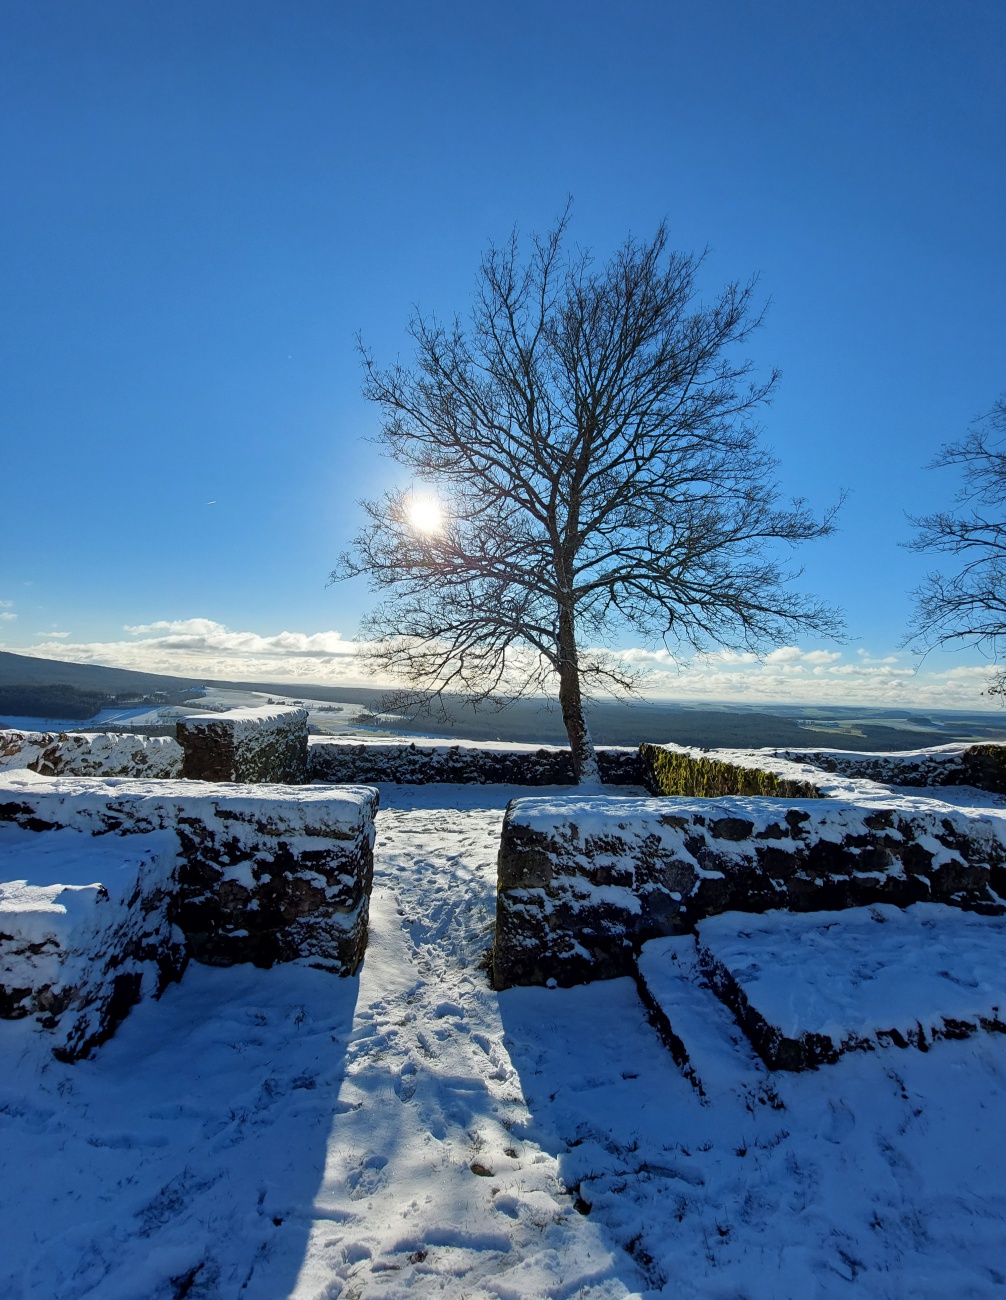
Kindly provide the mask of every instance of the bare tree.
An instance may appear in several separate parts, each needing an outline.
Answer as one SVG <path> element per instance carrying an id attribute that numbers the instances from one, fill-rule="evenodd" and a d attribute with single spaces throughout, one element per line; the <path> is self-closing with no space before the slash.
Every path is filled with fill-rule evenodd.
<path id="1" fill-rule="evenodd" d="M 986 415 L 974 423 L 963 439 L 944 446 L 929 468 L 961 467 L 964 479 L 952 509 L 910 519 L 919 532 L 907 547 L 918 552 L 941 552 L 958 558 L 962 565 L 952 576 L 932 571 L 914 592 L 916 606 L 906 643 L 924 651 L 938 647 L 977 646 L 998 662 L 1006 645 L 1006 451 L 1006 397 L 1002 397 Z M 1006 669 L 997 670 L 988 693 L 1006 697 Z"/>
<path id="2" fill-rule="evenodd" d="M 729 284 L 709 306 L 697 302 L 695 278 L 700 259 L 670 250 L 663 224 L 649 243 L 630 239 L 600 268 L 588 253 L 563 252 L 568 213 L 548 236 L 533 239 L 529 259 L 522 263 L 516 236 L 483 257 L 471 318 L 446 325 L 416 313 L 409 325 L 416 348 L 414 365 L 380 369 L 364 349 L 365 394 L 383 410 L 380 443 L 411 474 L 411 486 L 364 504 L 370 519 L 332 577 L 365 574 L 388 598 L 364 623 L 373 670 L 402 677 L 427 699 L 448 693 L 474 704 L 557 690 L 578 780 L 597 780 L 597 764 L 582 705 L 588 687 L 630 691 L 637 679 L 615 655 L 587 648 L 627 628 L 651 642 L 760 649 L 797 629 L 834 633 L 839 621 L 826 607 L 790 590 L 774 544 L 801 542 L 830 532 L 831 514 L 817 520 L 801 499 L 780 507 L 771 456 L 759 448 L 749 414 L 768 400 L 778 375 L 752 383 L 751 363 L 732 354 L 761 320 L 752 310 L 752 285 Z"/>

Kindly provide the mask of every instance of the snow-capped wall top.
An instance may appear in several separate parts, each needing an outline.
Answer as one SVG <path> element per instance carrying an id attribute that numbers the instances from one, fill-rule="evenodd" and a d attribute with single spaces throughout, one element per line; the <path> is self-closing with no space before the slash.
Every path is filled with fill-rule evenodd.
<path id="1" fill-rule="evenodd" d="M 880 811 L 911 819 L 923 817 L 940 824 L 954 824 L 963 835 L 972 827 L 990 827 L 1006 846 L 1006 815 L 990 808 L 951 806 L 921 794 L 894 793 L 873 782 L 847 782 L 857 788 L 854 795 L 825 800 L 799 800 L 729 795 L 718 798 L 656 796 L 648 798 L 565 794 L 519 797 L 508 804 L 506 819 L 534 831 L 550 835 L 558 825 L 575 825 L 581 838 L 608 834 L 614 826 L 641 835 L 670 827 L 679 838 L 683 824 L 694 822 L 710 826 L 722 819 L 750 824 L 750 829 L 740 842 L 745 852 L 752 852 L 751 841 L 782 821 L 789 809 L 800 809 L 803 834 L 815 834 L 818 838 L 836 840 L 848 833 L 862 832 Z"/>
<path id="2" fill-rule="evenodd" d="M 565 744 L 528 743 L 509 741 L 476 740 L 460 738 L 391 735 L 355 736 L 350 739 L 337 735 L 314 735 L 309 737 L 309 748 L 337 747 L 343 749 L 403 751 L 417 751 L 423 753 L 444 753 L 452 751 L 481 751 L 491 753 L 510 753 L 524 755 L 543 753 L 550 754 L 569 754 L 569 747 Z M 636 753 L 637 746 L 599 746 L 605 752 Z"/>
<path id="3" fill-rule="evenodd" d="M 884 1031 L 899 1030 L 907 1040 L 912 1032 L 925 1028 L 929 1037 L 940 1036 L 945 1021 L 972 1023 L 985 1019 L 1000 1022 L 1006 1009 L 1006 992 L 1002 956 L 1006 935 L 1006 917 L 978 915 L 937 903 L 918 903 L 904 910 L 888 905 L 804 914 L 773 911 L 758 916 L 733 912 L 705 919 L 698 924 L 699 949 L 732 977 L 756 1012 L 779 1034 L 795 1040 L 808 1033 L 827 1037 L 839 1052 L 845 1046 L 871 1046 Z"/>
<path id="4" fill-rule="evenodd" d="M 264 705 L 259 707 L 236 708 L 225 712 L 187 715 L 177 720 L 189 730 L 214 729 L 225 726 L 239 736 L 261 729 L 274 728 L 284 728 L 306 722 L 308 715 L 307 710 L 293 707 Z"/>
<path id="5" fill-rule="evenodd" d="M 698 763 L 705 762 L 772 774 L 784 782 L 791 782 L 816 788 L 823 797 L 856 800 L 886 793 L 878 780 L 837 768 L 827 770 L 816 768 L 809 755 L 806 761 L 798 761 L 786 751 L 770 749 L 705 749 L 668 743 L 654 747 L 669 753 L 680 754 Z"/>
<path id="6" fill-rule="evenodd" d="M 213 782 L 61 777 L 48 778 L 29 771 L 0 772 L 0 819 L 26 824 L 29 819 L 55 827 L 71 827 L 99 834 L 109 831 L 134 832 L 174 826 L 180 822 L 214 823 L 235 836 L 243 826 L 249 834 L 258 834 L 263 827 L 272 827 L 272 834 L 334 836 L 351 836 L 372 823 L 378 792 L 363 786 L 292 787 L 284 785 L 230 784 L 225 787 Z"/>
<path id="7" fill-rule="evenodd" d="M 30 768 L 48 775 L 109 776 L 172 778 L 181 774 L 182 749 L 173 737 L 115 733 L 49 733 L 0 730 L 0 770 Z"/>

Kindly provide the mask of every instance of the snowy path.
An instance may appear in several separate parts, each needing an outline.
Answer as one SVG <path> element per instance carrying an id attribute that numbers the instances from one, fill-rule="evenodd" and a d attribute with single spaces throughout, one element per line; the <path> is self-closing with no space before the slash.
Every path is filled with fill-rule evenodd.
<path id="1" fill-rule="evenodd" d="M 340 1296 L 404 1296 L 423 1286 L 443 1296 L 625 1295 L 618 1272 L 636 1281 L 631 1263 L 605 1246 L 597 1228 L 573 1209 L 573 1199 L 560 1185 L 556 1159 L 522 1136 L 530 1120 L 517 1075 L 506 1052 L 498 1004 L 481 963 L 492 939 L 495 898 L 495 861 L 503 809 L 510 789 L 386 787 L 379 816 L 370 938 L 336 1127 L 316 1205 L 317 1216 L 295 1300 Z M 468 807 L 444 813 L 445 789 Z"/>
<path id="2" fill-rule="evenodd" d="M 597 1300 L 648 1293 L 729 1300 L 1002 1296 L 1006 1283 L 1006 1035 L 937 1044 L 929 1053 L 889 1049 L 800 1076 L 775 1076 L 765 1104 L 739 1088 L 701 1102 L 648 1025 L 632 981 L 619 980 L 568 990 L 490 991 L 480 963 L 491 937 L 498 829 L 511 788 L 438 786 L 382 789 L 370 947 L 358 980 L 297 968 L 213 970 L 193 965 L 159 1003 L 142 1003 L 94 1060 L 68 1068 L 47 1057 L 40 1037 L 27 1023 L 0 1023 L 0 1300 L 347 1300 L 424 1295 L 493 1300 L 550 1296 Z"/>

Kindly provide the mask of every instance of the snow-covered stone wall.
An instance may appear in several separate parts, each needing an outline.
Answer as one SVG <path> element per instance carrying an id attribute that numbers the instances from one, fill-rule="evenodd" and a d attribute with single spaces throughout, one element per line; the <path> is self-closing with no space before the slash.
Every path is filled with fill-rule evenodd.
<path id="1" fill-rule="evenodd" d="M 264 706 L 259 708 L 236 709 L 221 715 L 196 715 L 180 719 L 176 725 L 177 738 L 183 750 L 182 775 L 185 779 L 217 782 L 302 784 L 307 780 L 307 710 L 277 706 Z"/>
<path id="2" fill-rule="evenodd" d="M 871 1051 L 889 1044 L 924 1048 L 937 1039 L 966 1037 L 981 1031 L 1006 1032 L 1005 916 L 978 916 L 937 904 L 920 903 L 903 910 L 884 905 L 798 916 L 779 911 L 757 917 L 732 912 L 708 919 L 698 926 L 698 962 L 711 987 L 730 1008 L 759 1054 L 772 1069 L 801 1070 L 832 1062 L 849 1051 Z"/>
<path id="3" fill-rule="evenodd" d="M 47 733 L 0 730 L 0 770 L 27 769 L 46 775 L 112 776 L 167 779 L 180 777 L 182 768 L 182 749 L 173 737 L 110 733 Z"/>
<path id="4" fill-rule="evenodd" d="M 755 751 L 831 773 L 898 786 L 932 787 L 946 785 L 968 785 L 996 793 L 1006 793 L 1006 745 L 990 744 L 975 745 L 954 744 L 911 751 L 872 753 L 831 749 Z"/>
<path id="5" fill-rule="evenodd" d="M 177 886 L 178 840 L 170 831 L 97 839 L 70 828 L 40 834 L 9 824 L 0 826 L 0 860 L 4 879 L 0 883 L 0 1018 L 17 1019 L 34 1014 L 51 1035 L 54 1053 L 67 1062 L 86 1056 L 112 1034 L 133 1005 L 143 996 L 159 996 L 168 983 L 180 977 L 187 960 L 186 943 L 169 915 Z"/>
<path id="6" fill-rule="evenodd" d="M 373 862 L 374 817 L 378 792 L 367 788 L 222 787 L 213 783 L 41 777 L 31 772 L 0 773 L 0 821 L 38 832 L 68 828 L 96 836 L 131 836 L 157 830 L 172 830 L 178 838 L 179 867 L 171 915 L 183 932 L 191 955 L 207 964 L 227 965 L 248 960 L 262 966 L 299 959 L 342 975 L 354 972 L 365 951 Z"/>
<path id="7" fill-rule="evenodd" d="M 567 785 L 575 781 L 570 754 L 567 747 L 522 745 L 488 742 L 436 743 L 347 742 L 325 737 L 311 737 L 308 748 L 308 779 L 325 782 L 393 782 L 403 784 L 459 783 L 476 784 Z M 615 785 L 643 784 L 643 768 L 636 748 L 600 748 L 598 758 L 603 782 Z"/>
<path id="8" fill-rule="evenodd" d="M 497 921 L 493 968 L 496 987 L 556 981 L 564 985 L 630 973 L 638 946 L 652 938 L 689 932 L 703 918 L 730 910 L 758 913 L 774 907 L 801 912 L 882 902 L 905 906 L 921 900 L 998 913 L 1006 910 L 1006 845 L 999 835 L 1000 820 L 921 798 L 793 801 L 772 798 L 638 799 L 600 796 L 516 799 L 506 809 L 498 861 Z"/>
<path id="9" fill-rule="evenodd" d="M 653 793 L 679 796 L 766 795 L 788 797 L 846 797 L 863 783 L 915 787 L 968 785 L 995 793 L 1006 793 L 1006 744 L 954 744 L 911 751 L 875 752 L 760 748 L 749 750 L 718 749 L 711 750 L 667 744 L 643 744 L 640 749 L 645 768 L 645 784 Z"/>

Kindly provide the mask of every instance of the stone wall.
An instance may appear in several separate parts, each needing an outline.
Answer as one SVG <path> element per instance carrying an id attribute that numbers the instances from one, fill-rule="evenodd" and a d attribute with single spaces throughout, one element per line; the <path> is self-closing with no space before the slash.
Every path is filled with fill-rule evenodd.
<path id="1" fill-rule="evenodd" d="M 758 759 L 746 760 L 746 756 L 738 755 L 735 762 L 726 761 L 712 753 L 700 752 L 682 747 L 644 743 L 639 749 L 645 775 L 645 785 L 654 794 L 679 797 L 719 797 L 733 795 L 782 797 L 796 799 L 825 797 L 815 784 L 809 781 L 781 775 L 756 764 Z"/>
<path id="2" fill-rule="evenodd" d="M 185 779 L 216 782 L 303 784 L 307 779 L 307 710 L 277 706 L 264 706 L 259 708 L 237 709 L 221 715 L 198 715 L 179 719 L 176 729 L 178 741 L 183 749 L 182 775 Z"/>
<path id="3" fill-rule="evenodd" d="M 640 749 L 646 768 L 646 786 L 654 793 L 677 796 L 768 795 L 797 798 L 816 797 L 847 798 L 871 786 L 926 787 L 967 785 L 997 793 L 1006 793 L 1006 744 L 965 745 L 959 744 L 890 753 L 831 750 L 756 749 L 750 750 L 706 750 L 669 744 L 659 745 L 643 744 Z"/>
<path id="4" fill-rule="evenodd" d="M 929 787 L 967 785 L 997 793 L 1006 793 L 1006 745 L 991 743 L 971 746 L 958 744 L 894 753 L 869 753 L 835 750 L 778 750 L 766 752 L 789 762 L 807 765 L 824 772 L 896 786 Z"/>
<path id="5" fill-rule="evenodd" d="M 377 792 L 368 788 L 289 789 L 265 786 L 222 787 L 209 783 L 46 778 L 24 772 L 0 774 L 0 821 L 38 832 L 68 827 L 95 836 L 112 834 L 126 836 L 164 829 L 176 832 L 179 846 L 177 889 L 171 908 L 171 919 L 183 930 L 190 955 L 208 964 L 227 965 L 248 960 L 260 966 L 300 959 L 340 974 L 353 973 L 364 955 L 373 867 L 373 845 Z"/>
<path id="6" fill-rule="evenodd" d="M 173 737 L 112 733 L 46 733 L 0 730 L 0 770 L 27 769 L 46 775 L 112 776 L 169 779 L 181 777 L 182 749 Z"/>
<path id="7" fill-rule="evenodd" d="M 311 737 L 308 749 L 309 779 L 326 782 L 393 782 L 403 784 L 453 783 L 476 784 L 569 785 L 575 782 L 569 748 L 467 744 L 463 745 L 375 742 L 353 743 L 321 737 Z M 644 771 L 637 749 L 612 747 L 597 750 L 603 782 L 614 785 L 642 785 Z"/>
<path id="8" fill-rule="evenodd" d="M 0 827 L 0 855 L 8 881 L 0 883 L 0 1018 L 18 1019 L 34 1015 L 50 1034 L 54 1055 L 67 1062 L 85 1057 L 112 1034 L 133 1005 L 144 996 L 158 996 L 170 982 L 179 979 L 189 956 L 182 936 L 172 920 L 171 909 L 177 886 L 178 838 L 166 831 L 121 837 L 97 851 L 91 837 L 70 829 L 41 835 L 21 833 L 9 826 Z M 98 876 L 109 883 L 94 883 Z"/>
<path id="9" fill-rule="evenodd" d="M 563 985 L 631 973 L 635 952 L 648 939 L 691 931 L 702 918 L 730 910 L 761 912 L 771 908 L 810 911 L 882 902 L 905 906 L 916 901 L 937 901 L 1000 914 L 1006 894 L 1006 849 L 993 818 L 924 801 L 855 804 L 831 798 L 802 802 L 763 798 L 673 799 L 570 797 L 514 799 L 505 813 L 498 863 L 497 924 L 492 973 L 497 987 L 555 981 Z"/>

